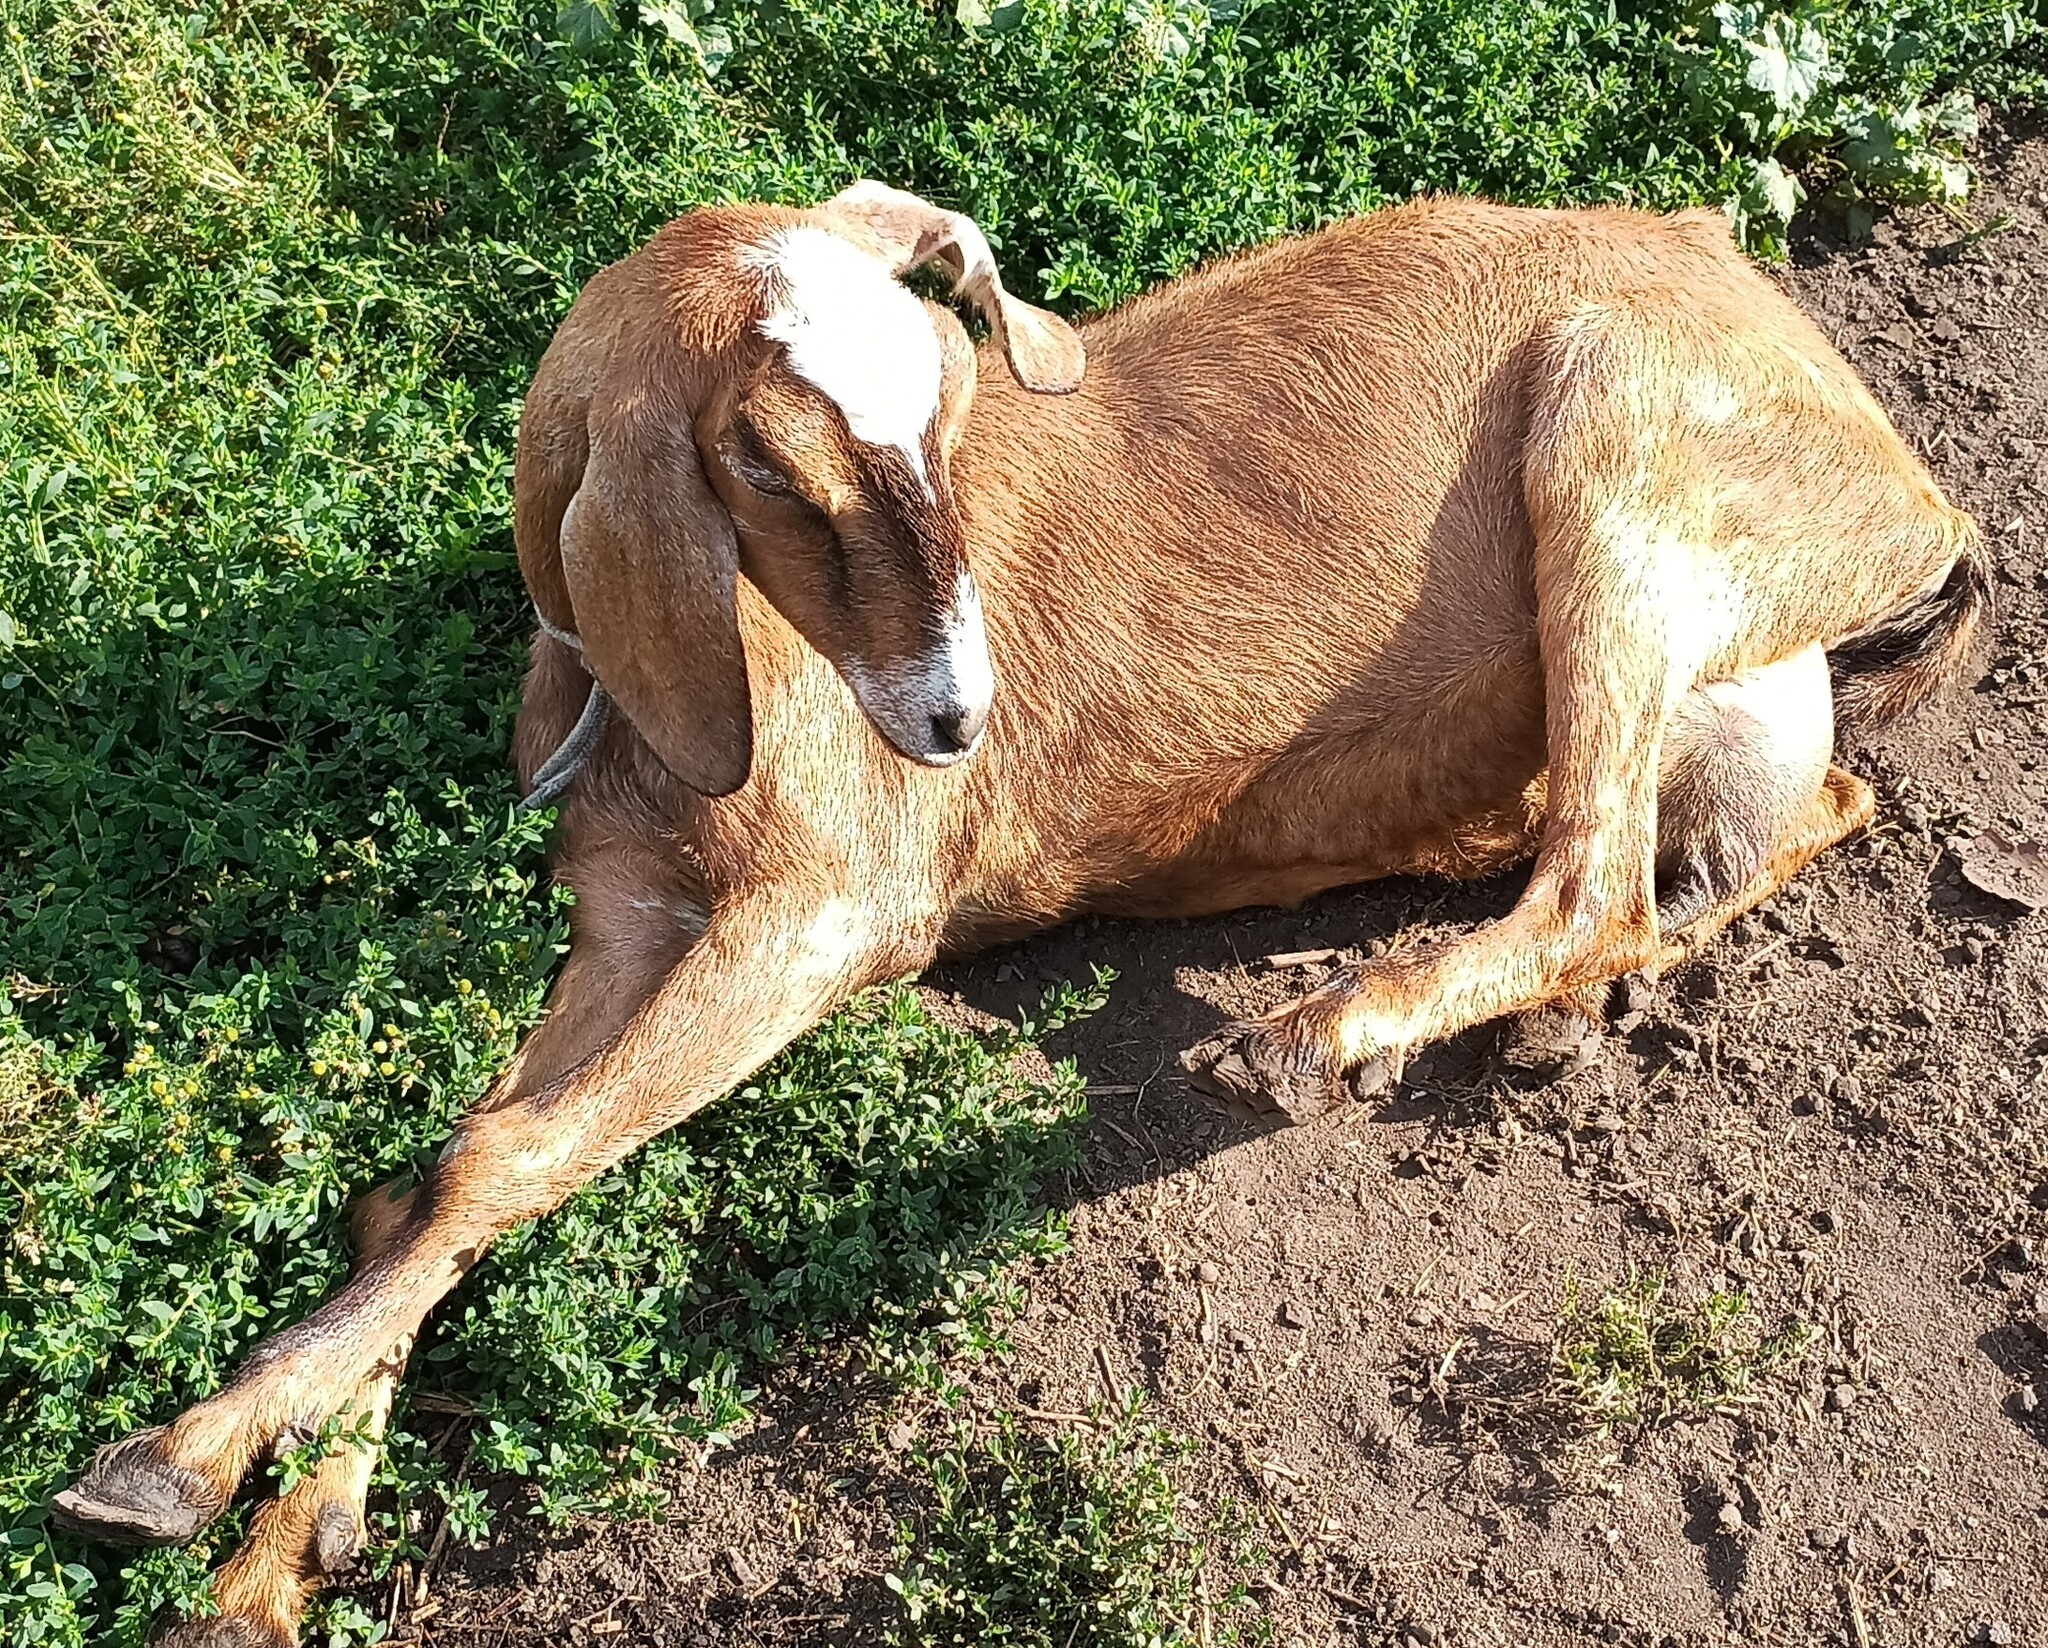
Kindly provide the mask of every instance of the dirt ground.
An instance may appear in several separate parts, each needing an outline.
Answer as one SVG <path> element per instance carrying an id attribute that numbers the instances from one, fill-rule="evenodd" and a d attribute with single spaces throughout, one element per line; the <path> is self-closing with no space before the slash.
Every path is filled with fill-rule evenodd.
<path id="1" fill-rule="evenodd" d="M 1486 1031 L 1423 1056 L 1398 1094 L 1325 1124 L 1261 1135 L 1218 1117 L 1186 1089 L 1173 1056 L 1222 1021 L 1309 988 L 1327 969 L 1262 959 L 1327 946 L 1350 958 L 1400 930 L 1470 924 L 1505 910 L 1518 884 L 1385 883 L 1290 912 L 1156 925 L 1094 921 L 942 971 L 929 987 L 958 1012 L 1004 1012 L 1100 962 L 1121 975 L 1109 1008 L 1062 1039 L 1095 1089 L 1091 1157 L 1072 1183 L 1073 1253 L 1034 1276 L 1013 1357 L 966 1373 L 975 1403 L 1068 1412 L 1126 1383 L 1150 1392 L 1153 1417 L 1202 1443 L 1195 1492 L 1248 1507 L 1276 1555 L 1259 1595 L 1278 1644 L 1574 1645 L 2048 1643 L 2048 1267 L 2048 931 L 2048 919 L 1972 887 L 1958 856 L 1981 834 L 2048 838 L 2048 141 L 2037 123 L 1986 140 L 1984 187 L 1967 212 L 1902 211 L 1854 247 L 1821 228 L 1802 243 L 1784 282 L 1860 370 L 1996 549 L 2002 612 L 1973 687 L 1849 761 L 1879 787 L 1881 818 L 1680 976 L 1586 1068 L 1544 1088 L 1509 1078 Z M 855 1401 L 829 1360 L 777 1377 L 759 1430 L 697 1470 L 679 1469 L 666 1523 L 591 1526 L 549 1543 L 506 1517 L 496 1544 L 443 1561 L 432 1614 L 398 1633 L 468 1648 L 544 1641 L 729 1645 L 866 1642 L 891 1609 L 884 1589 L 898 1449 L 935 1414 Z M 1676 1296 L 1745 1287 L 1768 1323 L 1796 1314 L 1822 1330 L 1806 1362 L 1740 1416 L 1672 1426 L 1631 1445 L 1548 1458 L 1472 1417 L 1542 1370 L 1568 1278 L 1604 1285 L 1634 1268 L 1668 1270 Z"/>

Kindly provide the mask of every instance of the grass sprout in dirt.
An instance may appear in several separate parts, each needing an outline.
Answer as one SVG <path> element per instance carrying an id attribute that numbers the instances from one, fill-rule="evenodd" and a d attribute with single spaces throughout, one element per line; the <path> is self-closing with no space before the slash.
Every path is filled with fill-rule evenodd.
<path id="1" fill-rule="evenodd" d="M 1244 1584 L 1265 1559 L 1224 1516 L 1204 1515 L 1184 1495 L 1175 1477 L 1193 1445 L 1144 1419 L 1142 1398 L 1133 1393 L 1119 1409 L 1056 1417 L 1051 1433 L 1008 1412 L 957 1421 L 944 1437 L 914 1449 L 912 1461 L 928 1504 L 896 1531 L 896 1568 L 883 1581 L 903 1602 L 904 1620 L 887 1639 L 900 1648 L 950 1648 L 999 1643 L 1020 1648 L 1152 1648 L 1171 1643 L 1244 1643 L 1266 1640 Z"/>
<path id="2" fill-rule="evenodd" d="M 1537 1456 L 1563 1456 L 1585 1443 L 1635 1437 L 1658 1426 L 1738 1412 L 1760 1396 L 1766 1379 L 1798 1368 L 1815 1338 L 1813 1326 L 1793 1319 L 1767 1331 L 1752 1301 L 1739 1290 L 1712 1289 L 1690 1304 L 1677 1298 L 1665 1273 L 1646 1271 L 1593 1291 L 1575 1277 L 1567 1280 L 1551 1342 L 1546 1346 L 1490 1333 L 1459 1337 L 1422 1373 L 1420 1394 L 1467 1439 L 1488 1437 L 1513 1450 Z"/>
<path id="3" fill-rule="evenodd" d="M 1576 1414 L 1579 1429 L 1604 1436 L 1620 1429 L 1735 1412 L 1757 1395 L 1758 1382 L 1775 1372 L 1797 1366 L 1816 1335 L 1810 1324 L 1794 1321 L 1766 1333 L 1749 1298 L 1741 1291 L 1713 1290 L 1689 1307 L 1670 1298 L 1668 1277 L 1654 1271 L 1630 1278 L 1589 1298 L 1576 1283 L 1567 1291 L 1552 1357 L 1552 1389 L 1559 1406 Z"/>

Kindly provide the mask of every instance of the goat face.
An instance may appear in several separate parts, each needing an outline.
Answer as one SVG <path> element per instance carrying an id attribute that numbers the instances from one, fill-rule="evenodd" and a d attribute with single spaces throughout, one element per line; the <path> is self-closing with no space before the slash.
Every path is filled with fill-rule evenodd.
<path id="1" fill-rule="evenodd" d="M 916 299 L 875 256 L 825 227 L 804 223 L 776 232 L 756 253 L 765 290 L 758 333 L 766 347 L 704 446 L 708 472 L 737 529 L 741 568 L 800 633 L 840 671 L 876 731 L 902 756 L 929 765 L 951 765 L 971 752 L 989 715 L 995 686 L 978 595 L 949 481 L 948 458 L 972 400 L 976 364 L 964 330 L 951 311 Z"/>
<path id="2" fill-rule="evenodd" d="M 593 280 L 543 360 L 521 424 L 515 528 L 525 580 L 550 623 L 580 632 L 586 662 L 666 767 L 690 786 L 714 796 L 738 789 L 752 769 L 752 713 L 734 591 L 741 571 L 840 672 L 878 733 L 901 755 L 933 766 L 954 763 L 971 751 L 988 717 L 995 682 L 947 461 L 973 398 L 976 356 L 957 317 L 900 287 L 897 276 L 935 261 L 980 310 L 1024 387 L 1054 394 L 1077 388 L 1084 368 L 1081 341 L 1063 322 L 1008 295 L 976 225 L 909 195 L 865 183 L 810 211 L 752 207 L 702 209 L 670 225 L 646 250 Z"/>

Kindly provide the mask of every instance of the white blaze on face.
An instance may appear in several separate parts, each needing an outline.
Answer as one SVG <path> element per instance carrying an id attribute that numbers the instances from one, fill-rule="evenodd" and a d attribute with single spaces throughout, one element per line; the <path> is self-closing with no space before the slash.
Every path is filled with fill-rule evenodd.
<path id="1" fill-rule="evenodd" d="M 969 713 L 986 712 L 993 700 L 995 685 L 981 600 L 975 580 L 964 570 L 957 576 L 954 605 L 944 630 L 937 675 L 952 698 Z"/>
<path id="2" fill-rule="evenodd" d="M 745 259 L 769 276 L 772 308 L 759 326 L 763 335 L 784 345 L 791 370 L 837 404 L 856 440 L 899 452 L 930 495 L 921 441 L 938 409 L 941 379 L 940 343 L 920 300 L 897 282 L 884 264 L 840 236 L 814 226 L 802 225 L 778 231 Z"/>

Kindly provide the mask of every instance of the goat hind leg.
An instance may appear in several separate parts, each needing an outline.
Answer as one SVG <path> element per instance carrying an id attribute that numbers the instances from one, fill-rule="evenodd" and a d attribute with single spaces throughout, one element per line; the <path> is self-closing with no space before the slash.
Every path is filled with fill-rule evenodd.
<path id="1" fill-rule="evenodd" d="M 1834 733 L 1832 692 L 1826 656 L 1817 645 L 1778 662 L 1693 688 L 1677 705 L 1663 732 L 1657 800 L 1657 915 L 1664 947 L 1657 966 L 1630 977 L 1646 983 L 1673 964 L 1672 935 L 1685 935 L 1689 953 L 1740 911 L 1727 907 L 1748 889 L 1751 904 L 1774 890 L 1812 855 L 1799 856 L 1795 844 L 1814 840 L 1824 847 L 1854 825 L 1834 827 L 1856 811 L 1840 807 L 1828 777 Z M 1518 1015 L 1503 1029 L 1501 1058 L 1512 1067 L 1553 1077 L 1589 1055 L 1611 1011 L 1615 991 L 1604 982 Z"/>
<path id="2" fill-rule="evenodd" d="M 1638 474 L 1603 489 L 1584 473 L 1559 480 L 1549 460 L 1531 468 L 1538 643 L 1543 666 L 1549 763 L 1547 818 L 1530 882 L 1508 915 L 1475 931 L 1343 970 L 1318 990 L 1249 1025 L 1234 1025 L 1182 1057 L 1191 1080 L 1236 1113 L 1301 1122 L 1349 1100 L 1353 1084 L 1396 1075 L 1409 1050 L 1477 1023 L 1538 1006 L 1655 963 L 1659 954 L 1654 897 L 1657 800 L 1663 730 L 1702 672 L 1715 639 L 1687 620 L 1703 573 L 1682 511 L 1651 518 L 1603 502 L 1643 492 Z"/>

